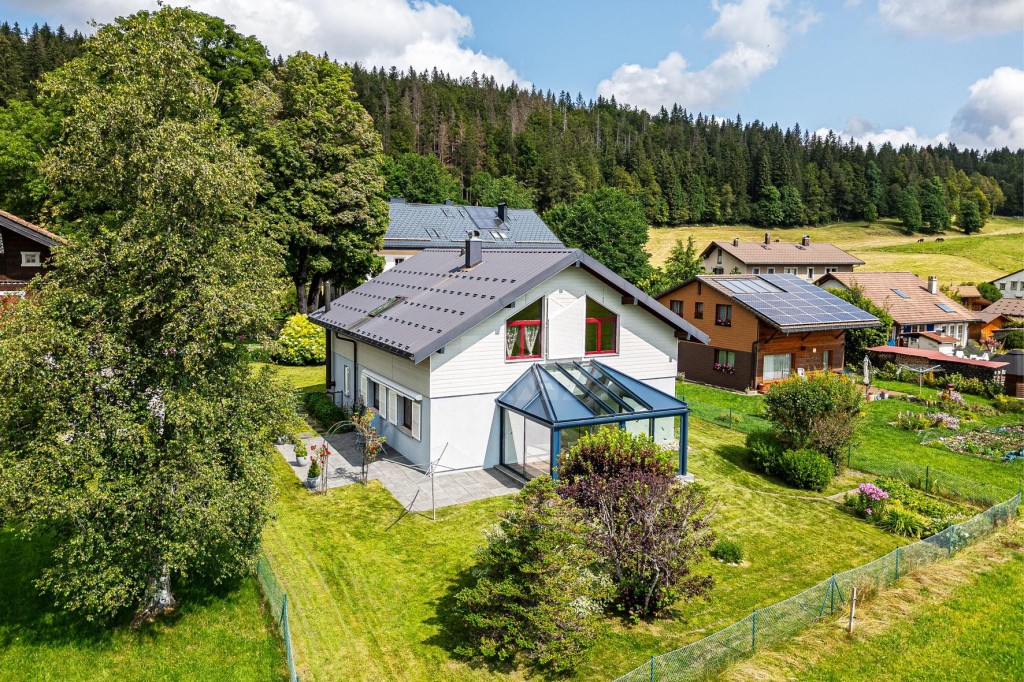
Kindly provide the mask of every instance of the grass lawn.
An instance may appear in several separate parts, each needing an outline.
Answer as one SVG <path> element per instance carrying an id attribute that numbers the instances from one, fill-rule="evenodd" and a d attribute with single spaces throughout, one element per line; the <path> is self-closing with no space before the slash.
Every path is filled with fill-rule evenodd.
<path id="1" fill-rule="evenodd" d="M 9 530 L 0 530 L 0 651 L 0 680 L 237 680 L 241 681 L 282 680 L 286 678 L 284 651 L 254 580 L 250 577 L 232 588 L 214 592 L 180 587 L 177 595 L 182 605 L 173 616 L 135 631 L 123 624 L 110 629 L 93 628 L 53 607 L 50 600 L 38 594 L 33 584 L 49 560 L 50 547 L 43 541 L 27 542 Z"/>
<path id="2" fill-rule="evenodd" d="M 1024 653 L 1021 630 L 1024 607 L 1024 529 L 1020 523 L 960 553 L 952 560 L 926 567 L 897 582 L 895 586 L 857 605 L 857 626 L 852 636 L 846 632 L 846 617 L 818 624 L 791 640 L 736 663 L 720 675 L 720 680 L 805 680 L 827 682 L 847 680 L 974 680 L 981 681 L 1020 679 L 1024 674 Z"/>
<path id="3" fill-rule="evenodd" d="M 805 234 L 810 234 L 813 240 L 832 243 L 866 261 L 859 269 L 866 271 L 910 271 L 922 277 L 938 273 L 942 282 L 985 281 L 1015 269 L 1024 257 L 1024 249 L 1021 245 L 1024 234 L 1024 220 L 1005 217 L 993 217 L 979 235 L 965 235 L 955 228 L 943 235 L 944 242 L 935 242 L 935 235 L 924 236 L 925 242 L 918 243 L 919 235 L 907 235 L 897 220 L 885 219 L 875 223 L 845 222 L 814 227 L 778 228 L 769 230 L 773 237 L 790 242 L 797 241 Z M 651 228 L 647 248 L 655 265 L 663 263 L 678 238 L 685 243 L 688 236 L 693 235 L 698 249 L 703 249 L 712 239 L 729 240 L 733 238 L 760 242 L 766 229 L 749 226 L 687 226 L 675 228 Z"/>
<path id="4" fill-rule="evenodd" d="M 1020 488 L 1024 469 L 1024 463 L 1002 463 L 954 452 L 940 446 L 920 445 L 917 432 L 898 429 L 891 424 L 899 411 L 925 411 L 926 407 L 901 400 L 880 400 L 864 404 L 865 417 L 859 426 L 852 464 L 853 468 L 868 471 L 887 462 L 902 461 L 933 468 L 962 477 L 1003 487 L 1012 494 Z M 677 386 L 677 394 L 684 395 L 703 413 L 732 409 L 747 415 L 760 415 L 763 397 L 742 395 L 721 389 L 685 382 Z M 1021 415 L 1006 414 L 981 418 L 978 424 L 990 426 L 1020 423 Z M 916 394 L 918 386 L 897 382 L 876 382 L 875 385 Z M 734 428 L 743 431 L 749 426 L 762 424 L 761 419 L 744 417 L 744 421 L 734 424 Z M 974 396 L 964 396 L 971 403 L 991 405 L 992 401 Z M 924 396 L 935 396 L 936 390 L 925 387 Z"/>
<path id="5" fill-rule="evenodd" d="M 283 460 L 273 467 L 279 498 L 264 537 L 265 549 L 290 598 L 292 631 L 300 674 L 304 680 L 429 680 L 520 679 L 522 674 L 458 661 L 452 656 L 453 635 L 443 627 L 444 604 L 463 572 L 472 565 L 472 552 L 507 501 L 501 498 L 442 509 L 437 523 L 411 514 L 394 523 L 402 510 L 391 496 L 376 484 L 347 486 L 317 497 L 303 490 Z M 634 626 L 612 620 L 577 679 L 606 680 L 643 663 L 647 658 L 695 640 L 747 615 L 753 608 L 768 605 L 816 583 L 832 574 L 880 556 L 904 542 L 842 512 L 832 503 L 785 488 L 747 469 L 741 434 L 695 419 L 691 431 L 691 467 L 698 479 L 710 485 L 717 505 L 715 526 L 720 534 L 742 544 L 748 565 L 732 568 L 711 560 L 701 567 L 715 575 L 718 582 L 711 601 L 684 605 L 664 619 Z"/>
<path id="6" fill-rule="evenodd" d="M 290 366 L 260 363 L 252 363 L 254 368 L 269 367 L 276 375 L 287 383 L 297 392 L 320 392 L 326 389 L 325 377 L 325 370 L 323 365 L 305 366 Z"/>

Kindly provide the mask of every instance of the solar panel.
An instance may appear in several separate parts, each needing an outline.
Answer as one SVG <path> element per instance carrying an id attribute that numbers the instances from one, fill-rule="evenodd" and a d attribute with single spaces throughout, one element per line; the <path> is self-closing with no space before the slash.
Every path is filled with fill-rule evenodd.
<path id="1" fill-rule="evenodd" d="M 793 275 L 774 275 L 762 275 L 757 279 L 715 280 L 733 291 L 736 299 L 780 328 L 793 327 L 808 327 L 818 325 L 840 325 L 870 321 L 874 318 L 868 313 Z"/>
<path id="2" fill-rule="evenodd" d="M 892 291 L 899 296 L 904 299 L 909 299 L 910 297 L 904 292 L 900 289 L 896 288 L 893 288 Z"/>
<path id="3" fill-rule="evenodd" d="M 947 304 L 943 303 L 940 303 L 936 305 L 945 312 L 950 313 L 954 313 L 955 311 L 952 307 Z"/>

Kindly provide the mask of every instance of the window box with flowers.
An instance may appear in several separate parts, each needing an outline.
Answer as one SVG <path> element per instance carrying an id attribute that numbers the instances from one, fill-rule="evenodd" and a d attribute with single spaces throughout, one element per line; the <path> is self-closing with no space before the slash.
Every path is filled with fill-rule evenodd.
<path id="1" fill-rule="evenodd" d="M 715 324 L 718 326 L 722 326 L 731 327 L 732 321 L 732 306 L 719 304 L 720 305 L 716 305 Z"/>
<path id="2" fill-rule="evenodd" d="M 713 365 L 713 369 L 727 374 L 735 374 L 736 355 L 734 351 L 720 350 L 715 351 L 715 361 Z"/>

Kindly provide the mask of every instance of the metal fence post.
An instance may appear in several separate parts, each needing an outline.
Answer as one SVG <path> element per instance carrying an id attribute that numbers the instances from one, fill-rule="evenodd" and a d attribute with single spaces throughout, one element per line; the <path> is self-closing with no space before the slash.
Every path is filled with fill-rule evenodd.
<path id="1" fill-rule="evenodd" d="M 651 655 L 650 664 L 650 682 L 655 682 L 655 657 Z"/>
<path id="2" fill-rule="evenodd" d="M 757 620 L 758 611 L 755 609 L 752 616 L 752 644 L 751 646 L 752 650 L 756 648 Z"/>
<path id="3" fill-rule="evenodd" d="M 830 605 L 830 615 L 834 614 L 835 604 L 835 591 L 836 583 L 835 576 L 836 575 L 832 574 L 829 591 Z"/>
<path id="4" fill-rule="evenodd" d="M 895 553 L 895 579 L 898 580 L 899 578 L 900 548 L 900 547 L 897 547 Z"/>

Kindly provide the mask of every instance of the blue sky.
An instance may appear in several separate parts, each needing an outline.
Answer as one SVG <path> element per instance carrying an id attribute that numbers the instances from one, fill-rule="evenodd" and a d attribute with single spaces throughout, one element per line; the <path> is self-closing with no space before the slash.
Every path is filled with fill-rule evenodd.
<path id="1" fill-rule="evenodd" d="M 951 140 L 963 146 L 1024 146 L 1024 0 L 858 0 L 807 2 L 792 0 L 652 0 L 644 2 L 447 0 L 443 3 L 396 0 L 192 0 L 191 7 L 219 15 L 263 40 L 275 54 L 304 49 L 368 63 L 426 68 L 435 64 L 457 76 L 484 70 L 503 80 L 528 81 L 545 90 L 580 92 L 587 100 L 600 93 L 650 109 L 676 101 L 693 111 L 800 126 L 809 130 L 833 129 L 863 140 L 925 143 Z M 44 21 L 82 27 L 90 16 L 101 21 L 154 4 L 148 0 L 7 0 L 0 5 L 7 20 Z"/>

